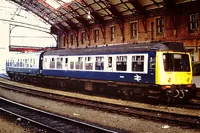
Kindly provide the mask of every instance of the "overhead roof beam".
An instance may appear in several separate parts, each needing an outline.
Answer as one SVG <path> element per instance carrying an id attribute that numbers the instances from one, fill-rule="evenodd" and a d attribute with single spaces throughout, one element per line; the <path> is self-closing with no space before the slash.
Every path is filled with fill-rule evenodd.
<path id="1" fill-rule="evenodd" d="M 59 29 L 63 32 L 69 33 L 67 32 L 71 29 L 69 29 L 61 24 L 62 23 L 58 23 L 56 24 L 54 25 L 56 26 L 52 25 L 55 27 L 58 26 Z"/>
<path id="2" fill-rule="evenodd" d="M 122 22 L 125 20 L 123 18 L 125 17 L 117 10 L 115 6 L 108 1 L 106 1 L 107 3 L 106 2 L 107 6 L 106 4 L 107 7 L 110 11 L 115 17 L 118 21 Z M 105 4 L 104 1 L 103 3 Z"/>
<path id="3" fill-rule="evenodd" d="M 163 0 L 167 8 L 172 9 L 176 8 L 175 7 L 175 1 L 173 0 Z"/>
<path id="4" fill-rule="evenodd" d="M 89 27 L 90 26 L 89 22 L 82 17 L 81 17 L 80 13 L 76 12 L 78 11 L 69 6 L 69 8 L 77 14 L 79 15 L 75 18 L 86 27 Z"/>
<path id="5" fill-rule="evenodd" d="M 76 24 L 70 21 L 65 21 L 71 28 L 77 30 L 78 28 Z"/>
<path id="6" fill-rule="evenodd" d="M 147 14 L 145 7 L 140 4 L 138 0 L 129 0 L 129 1 L 139 13 L 146 16 Z"/>
<path id="7" fill-rule="evenodd" d="M 90 26 L 89 22 L 85 20 L 85 19 L 81 17 L 77 17 L 76 19 L 86 27 L 90 27 Z"/>

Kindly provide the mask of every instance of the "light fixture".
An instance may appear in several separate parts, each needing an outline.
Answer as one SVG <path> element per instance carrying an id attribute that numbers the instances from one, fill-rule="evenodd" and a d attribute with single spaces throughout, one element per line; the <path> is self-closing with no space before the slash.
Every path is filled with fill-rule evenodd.
<path id="1" fill-rule="evenodd" d="M 89 10 L 88 12 L 87 17 L 87 19 L 91 19 L 91 15 Z"/>

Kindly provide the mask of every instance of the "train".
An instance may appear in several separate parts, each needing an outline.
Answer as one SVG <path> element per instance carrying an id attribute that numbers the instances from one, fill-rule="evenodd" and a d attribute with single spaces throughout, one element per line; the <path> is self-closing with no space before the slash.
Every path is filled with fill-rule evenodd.
<path id="1" fill-rule="evenodd" d="M 48 84 L 52 86 L 57 86 L 64 89 L 70 84 L 74 84 L 74 88 L 76 86 L 90 92 L 99 91 L 116 93 L 120 96 L 129 98 L 134 97 L 145 97 L 159 99 L 167 102 L 184 101 L 194 96 L 196 89 L 196 85 L 192 83 L 192 67 L 190 54 L 184 47 L 183 42 L 163 42 L 158 42 L 132 43 L 124 44 L 108 45 L 89 47 L 85 48 L 63 49 L 26 53 L 15 54 L 6 60 L 6 71 L 10 79 L 18 81 L 30 81 L 39 84 Z"/>

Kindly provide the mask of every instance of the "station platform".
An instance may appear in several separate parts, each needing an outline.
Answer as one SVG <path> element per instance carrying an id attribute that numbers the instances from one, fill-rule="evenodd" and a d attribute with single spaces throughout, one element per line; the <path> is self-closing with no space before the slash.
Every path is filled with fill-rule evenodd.
<path id="1" fill-rule="evenodd" d="M 200 76 L 193 76 L 193 84 L 194 82 L 199 89 L 200 87 Z"/>

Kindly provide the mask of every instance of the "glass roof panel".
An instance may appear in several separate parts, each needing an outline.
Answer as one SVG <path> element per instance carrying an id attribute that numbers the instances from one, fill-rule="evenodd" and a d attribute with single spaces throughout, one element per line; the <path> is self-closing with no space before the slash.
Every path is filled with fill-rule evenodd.
<path id="1" fill-rule="evenodd" d="M 70 3 L 72 0 L 59 0 L 61 1 L 55 0 L 45 0 L 45 2 L 51 6 L 56 9 L 60 7 L 61 6 L 66 3 Z"/>
<path id="2" fill-rule="evenodd" d="M 57 1 L 53 0 L 45 0 L 45 2 L 51 6 L 56 9 L 61 6 Z"/>

